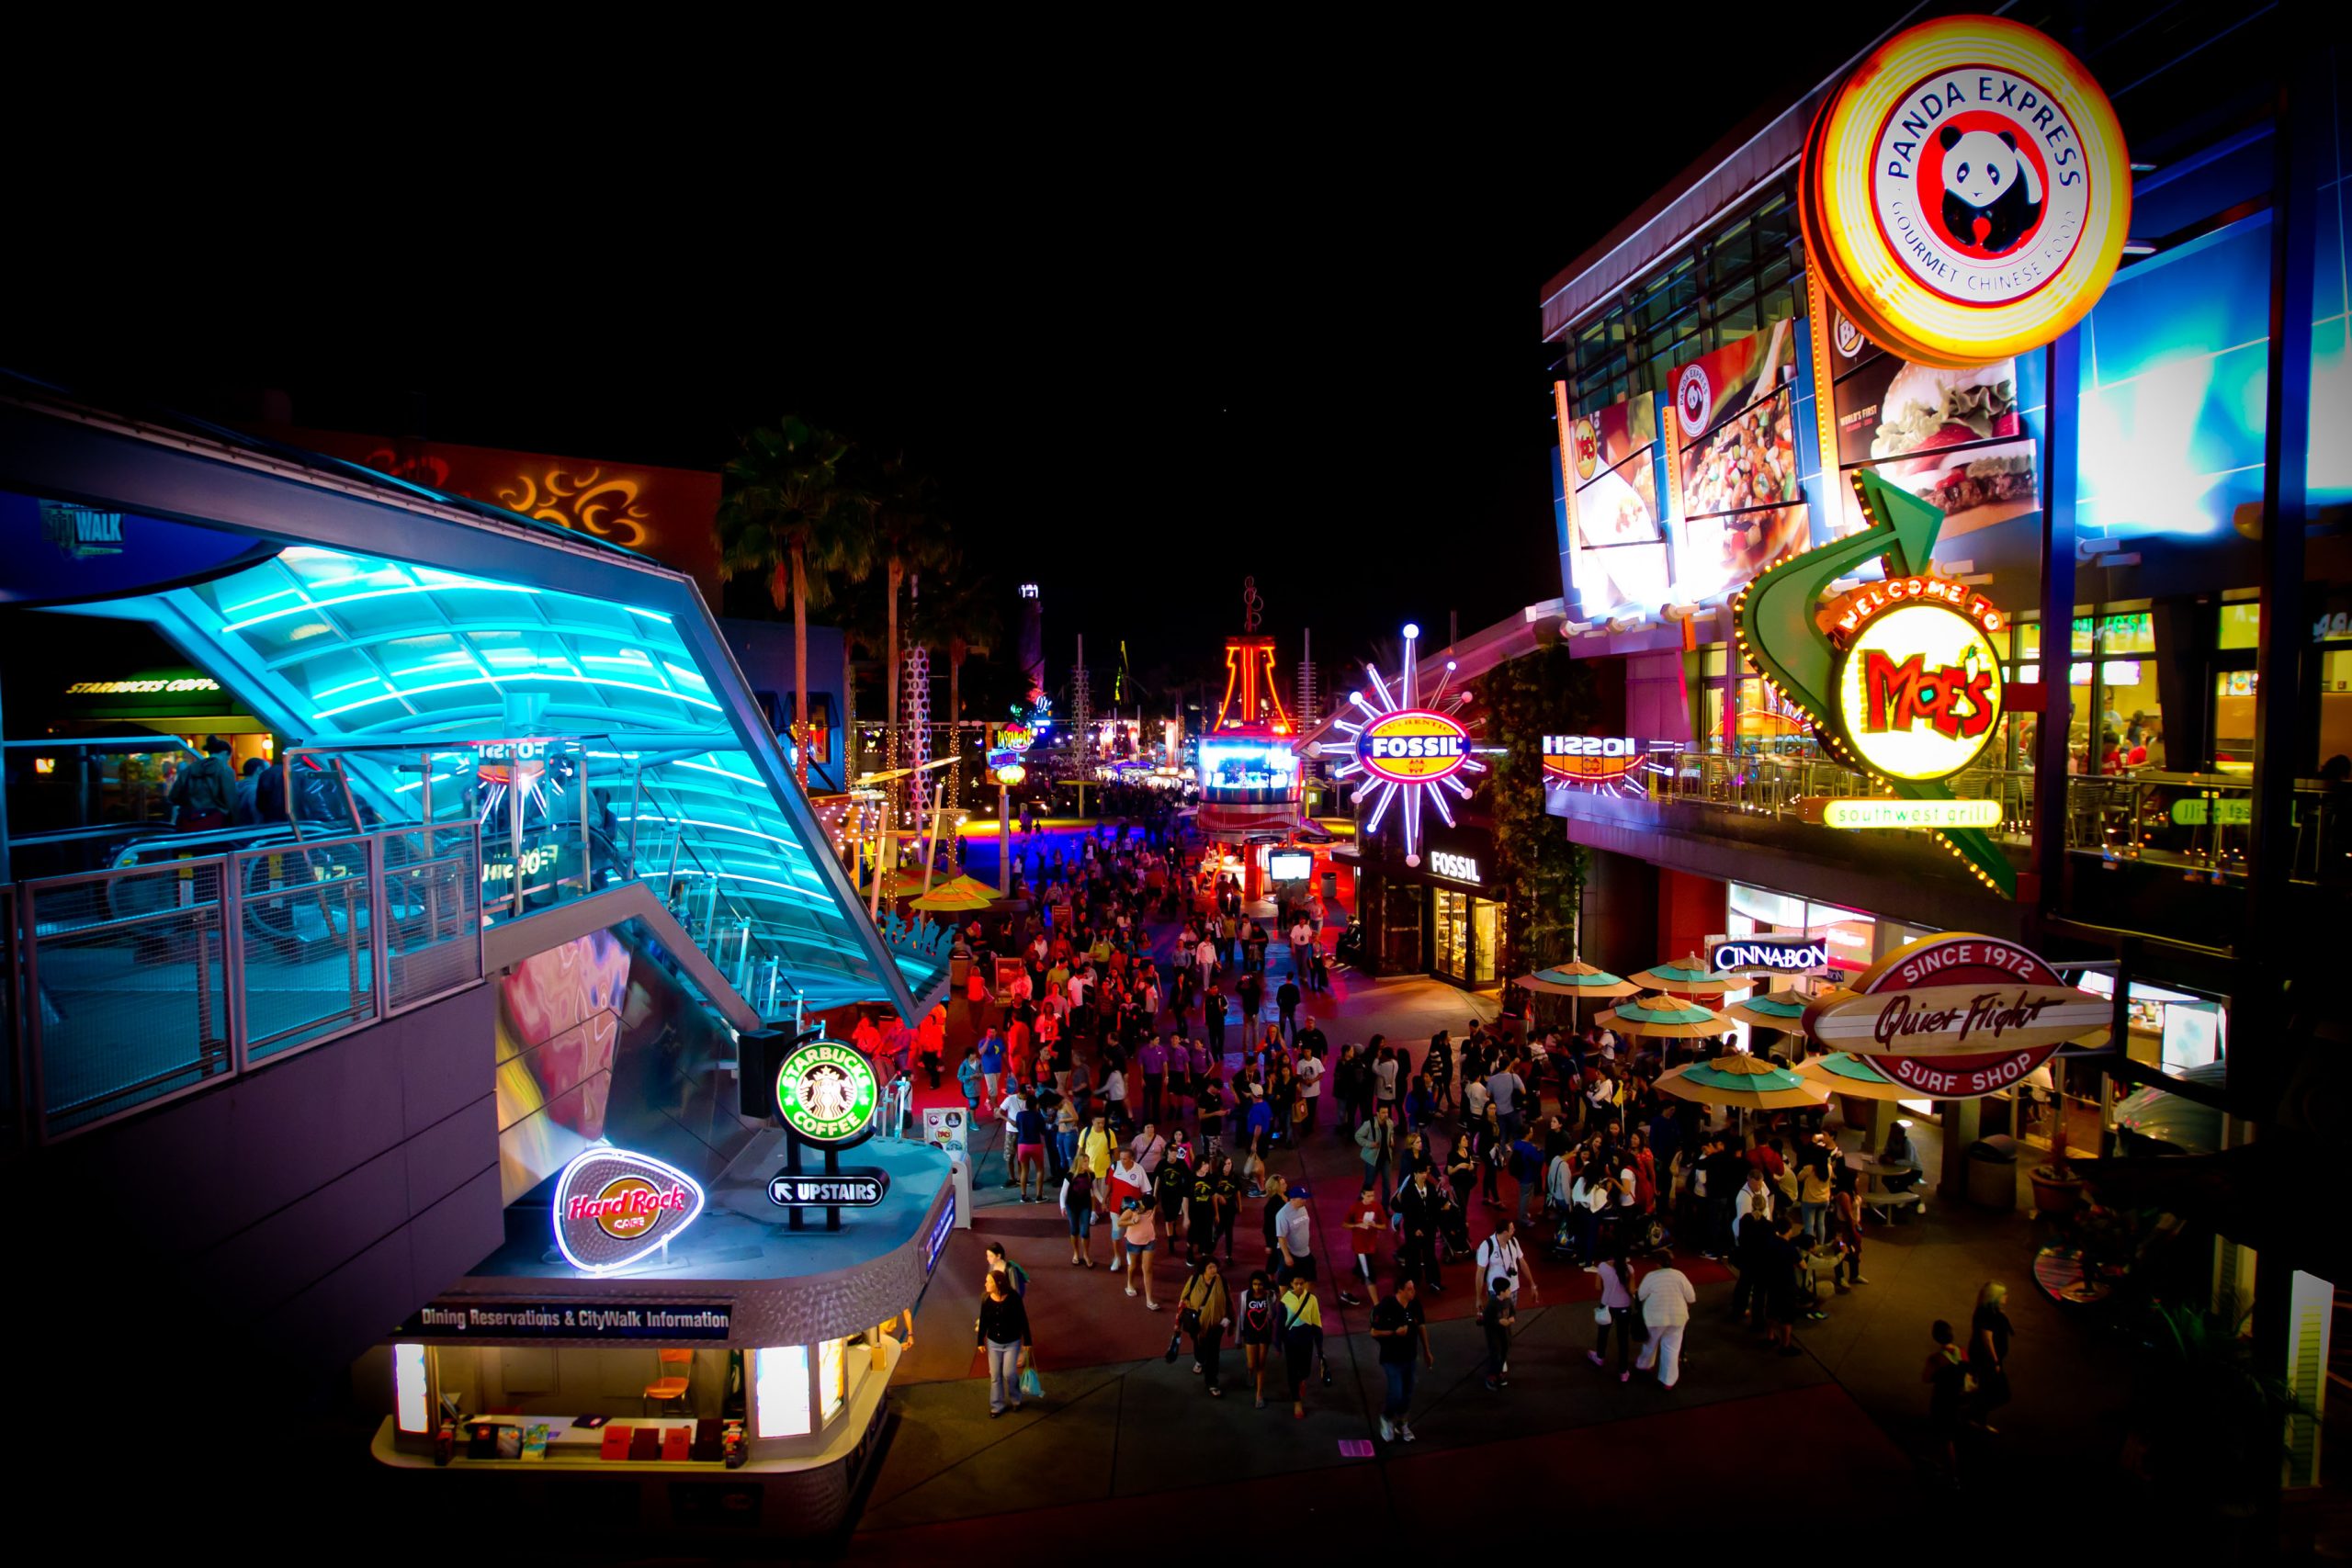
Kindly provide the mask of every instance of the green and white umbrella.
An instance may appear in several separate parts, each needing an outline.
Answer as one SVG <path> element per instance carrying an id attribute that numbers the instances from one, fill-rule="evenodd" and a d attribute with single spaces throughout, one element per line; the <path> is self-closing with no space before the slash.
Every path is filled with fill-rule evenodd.
<path id="1" fill-rule="evenodd" d="M 1801 1019 L 1812 998 L 1792 992 L 1780 992 L 1760 995 L 1722 1009 L 1724 1016 L 1758 1027 L 1799 1034 L 1803 1032 Z"/>
<path id="2" fill-rule="evenodd" d="M 1677 962 L 1662 963 L 1629 976 L 1632 981 L 1657 990 L 1686 997 L 1719 997 L 1734 991 L 1753 989 L 1753 982 L 1745 976 L 1711 971 L 1694 953 Z"/>
<path id="3" fill-rule="evenodd" d="M 1541 994 L 1606 999 L 1635 995 L 1641 987 L 1578 960 L 1519 976 L 1514 983 L 1527 990 Z"/>
<path id="4" fill-rule="evenodd" d="M 1814 1106 L 1825 1102 L 1828 1090 L 1793 1072 L 1758 1056 L 1736 1053 L 1668 1069 L 1656 1084 L 1661 1093 L 1696 1102 L 1747 1111 L 1764 1111 Z"/>
<path id="5" fill-rule="evenodd" d="M 1597 1021 L 1630 1035 L 1655 1038 L 1698 1038 L 1720 1036 L 1730 1032 L 1729 1021 L 1720 1013 L 1695 1003 L 1656 993 L 1632 998 L 1597 1015 Z"/>
<path id="6" fill-rule="evenodd" d="M 1894 1100 L 1916 1097 L 1917 1092 L 1896 1084 L 1868 1061 L 1852 1054 L 1840 1052 L 1812 1057 L 1796 1069 L 1799 1077 L 1839 1094 L 1862 1099 Z"/>

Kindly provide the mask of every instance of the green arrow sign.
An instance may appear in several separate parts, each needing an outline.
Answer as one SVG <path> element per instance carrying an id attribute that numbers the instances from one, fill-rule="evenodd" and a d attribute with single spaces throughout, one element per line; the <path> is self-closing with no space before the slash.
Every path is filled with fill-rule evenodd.
<path id="1" fill-rule="evenodd" d="M 1836 746 L 1832 694 L 1836 649 L 1815 617 L 1821 597 L 1833 581 L 1876 558 L 1885 557 L 1890 578 L 1926 573 L 1944 514 L 1940 510 L 1865 468 L 1851 476 L 1869 525 L 1858 532 L 1779 563 L 1758 576 L 1737 599 L 1736 616 L 1743 654 L 1781 694 L 1811 716 L 1815 733 Z M 2007 897 L 2015 896 L 2015 872 L 1999 845 L 1982 830 L 1956 829 L 1934 831 L 1980 878 Z M 1883 780 L 1895 795 L 1913 801 L 1955 799 L 1943 783 Z"/>

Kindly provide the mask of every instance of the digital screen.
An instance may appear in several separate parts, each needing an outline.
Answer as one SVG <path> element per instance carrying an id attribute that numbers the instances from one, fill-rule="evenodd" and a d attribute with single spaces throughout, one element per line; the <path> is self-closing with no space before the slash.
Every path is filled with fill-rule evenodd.
<path id="1" fill-rule="evenodd" d="M 1204 739 L 1199 744 L 1198 770 L 1204 789 L 1256 790 L 1284 788 L 1296 784 L 1299 761 L 1288 743 L 1263 739 Z"/>
<path id="2" fill-rule="evenodd" d="M 1269 875 L 1277 881 L 1307 879 L 1312 875 L 1314 857 L 1311 852 L 1277 852 L 1269 856 Z"/>

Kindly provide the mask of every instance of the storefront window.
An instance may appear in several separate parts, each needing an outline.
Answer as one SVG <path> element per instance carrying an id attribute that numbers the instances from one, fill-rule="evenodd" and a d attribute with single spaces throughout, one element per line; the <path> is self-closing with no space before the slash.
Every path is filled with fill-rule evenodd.
<path id="1" fill-rule="evenodd" d="M 2352 645 L 2324 649 L 2320 656 L 2318 740 L 2312 758 L 2315 770 L 2335 756 L 2352 756 Z"/>
<path id="2" fill-rule="evenodd" d="M 2258 672 L 2250 669 L 2214 672 L 2212 724 L 2212 769 L 2221 773 L 2251 774 L 2256 755 L 2255 699 Z"/>
<path id="3" fill-rule="evenodd" d="M 1467 895 L 1438 888 L 1433 896 L 1434 942 L 1432 966 L 1442 975 L 1458 979 L 1465 976 L 1468 965 L 1467 949 L 1470 934 L 1466 917 Z"/>
<path id="4" fill-rule="evenodd" d="M 2219 624 L 2217 628 L 2216 648 L 2225 650 L 2253 650 L 2258 647 L 2261 614 L 2260 604 L 2252 602 L 2225 604 L 2219 606 Z"/>
<path id="5" fill-rule="evenodd" d="M 2069 673 L 2072 697 L 2069 730 L 2070 773 L 2111 774 L 2167 766 L 2159 690 L 2154 615 L 2146 607 L 2108 604 L 2096 615 L 2077 615 L 2071 624 Z M 2041 627 L 2035 622 L 2018 625 L 2018 658 L 2011 670 L 2011 679 L 2029 683 L 2041 680 Z M 2007 744 L 2017 767 L 2030 767 L 2030 729 L 2022 720 L 2004 720 L 2011 734 Z"/>
<path id="6" fill-rule="evenodd" d="M 808 1382 L 808 1356 L 807 1347 L 759 1348 L 754 1353 L 754 1385 L 758 1435 L 763 1438 L 807 1435 L 811 1429 Z"/>

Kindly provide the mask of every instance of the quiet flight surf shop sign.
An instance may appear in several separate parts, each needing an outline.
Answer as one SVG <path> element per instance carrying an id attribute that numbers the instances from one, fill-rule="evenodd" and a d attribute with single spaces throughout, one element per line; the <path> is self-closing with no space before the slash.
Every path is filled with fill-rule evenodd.
<path id="1" fill-rule="evenodd" d="M 1953 933 L 1916 942 L 1873 965 L 1851 988 L 1856 994 L 1806 1010 L 1806 1034 L 1826 1049 L 1860 1055 L 1891 1079 L 1929 1099 L 1972 1099 L 2009 1088 L 2031 1073 L 2064 1044 L 2108 1027 L 2113 1004 L 2108 998 L 2070 987 L 2038 955 L 2014 942 L 1971 933 Z"/>

